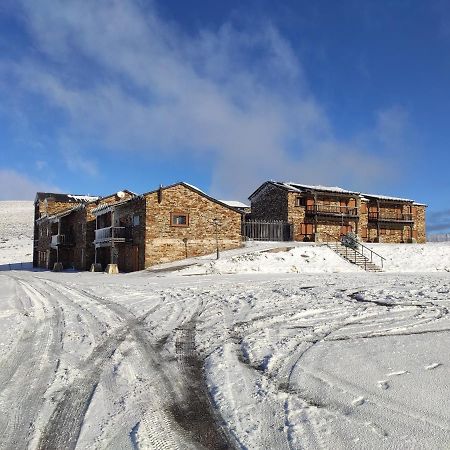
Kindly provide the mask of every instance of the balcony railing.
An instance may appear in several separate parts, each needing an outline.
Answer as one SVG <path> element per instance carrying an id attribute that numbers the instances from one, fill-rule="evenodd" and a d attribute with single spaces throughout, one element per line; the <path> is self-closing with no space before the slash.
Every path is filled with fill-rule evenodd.
<path id="1" fill-rule="evenodd" d="M 62 234 L 58 234 L 56 235 L 52 235 L 51 238 L 51 246 L 54 247 L 66 245 L 72 245 L 73 243 L 72 239 L 71 239 L 70 235 Z"/>
<path id="2" fill-rule="evenodd" d="M 124 227 L 107 227 L 95 230 L 95 243 L 107 242 L 111 241 L 120 242 L 125 242 L 125 240 L 129 238 L 128 228 Z"/>
<path id="3" fill-rule="evenodd" d="M 313 205 L 306 205 L 306 214 L 315 214 L 343 216 L 358 216 L 358 209 L 355 207 L 342 206 L 332 205 L 326 205 L 317 204 Z"/>
<path id="4" fill-rule="evenodd" d="M 413 218 L 412 214 L 396 213 L 387 213 L 373 212 L 369 212 L 368 217 L 368 221 L 391 222 L 413 222 Z"/>

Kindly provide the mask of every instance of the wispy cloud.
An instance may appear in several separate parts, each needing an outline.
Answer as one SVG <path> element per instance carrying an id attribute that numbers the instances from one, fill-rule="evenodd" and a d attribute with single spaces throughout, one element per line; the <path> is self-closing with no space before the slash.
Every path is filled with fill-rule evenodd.
<path id="1" fill-rule="evenodd" d="M 14 170 L 8 169 L 0 169 L 0 200 L 33 200 L 37 191 L 60 192 L 60 189 L 52 184 L 32 179 L 25 175 Z"/>
<path id="2" fill-rule="evenodd" d="M 68 118 L 71 133 L 97 140 L 103 148 L 146 153 L 157 159 L 161 155 L 175 158 L 179 151 L 191 151 L 199 164 L 206 156 L 214 161 L 211 191 L 221 195 L 243 197 L 262 181 L 269 178 L 301 180 L 305 182 L 343 184 L 369 190 L 379 179 L 386 179 L 386 158 L 377 152 L 380 146 L 399 138 L 398 112 L 380 114 L 374 129 L 344 141 L 336 138 L 327 113 L 314 96 L 304 75 L 303 67 L 288 42 L 271 22 L 249 25 L 229 22 L 215 30 L 201 30 L 195 35 L 187 34 L 160 16 L 154 6 L 142 8 L 137 1 L 100 0 L 96 1 L 22 0 L 21 4 L 40 56 L 29 56 L 9 67 L 18 79 L 22 90 L 32 90 Z M 94 174 L 96 167 L 86 166 L 75 154 L 72 164 Z M 389 168 L 395 163 L 395 153 L 389 153 Z"/>

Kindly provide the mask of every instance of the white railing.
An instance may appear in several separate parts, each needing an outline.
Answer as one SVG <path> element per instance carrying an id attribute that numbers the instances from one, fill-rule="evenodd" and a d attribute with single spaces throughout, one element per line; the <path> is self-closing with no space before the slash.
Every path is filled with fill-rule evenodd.
<path id="1" fill-rule="evenodd" d="M 108 241 L 113 240 L 125 240 L 126 236 L 125 227 L 107 227 L 95 230 L 95 243 Z"/>
<path id="2" fill-rule="evenodd" d="M 56 235 L 52 235 L 51 238 L 51 245 L 54 246 L 63 245 L 67 243 L 68 243 L 68 239 L 66 239 L 66 235 L 62 234 L 58 234 Z"/>

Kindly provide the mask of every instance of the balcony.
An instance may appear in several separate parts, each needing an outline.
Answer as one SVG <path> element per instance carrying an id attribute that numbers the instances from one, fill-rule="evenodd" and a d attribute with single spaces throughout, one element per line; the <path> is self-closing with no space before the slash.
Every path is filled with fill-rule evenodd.
<path id="1" fill-rule="evenodd" d="M 73 245 L 73 241 L 69 235 L 63 234 L 58 234 L 56 235 L 52 235 L 51 238 L 51 247 L 54 248 L 61 246 L 69 246 Z"/>
<path id="2" fill-rule="evenodd" d="M 369 212 L 368 216 L 368 220 L 372 222 L 380 222 L 403 223 L 414 223 L 413 219 L 412 214 L 405 214 L 400 212 L 396 213 L 389 213 Z"/>
<path id="3" fill-rule="evenodd" d="M 106 227 L 99 229 L 95 230 L 95 239 L 94 244 L 97 246 L 104 246 L 111 245 L 112 242 L 116 243 L 125 242 L 130 238 L 129 228 L 123 227 Z"/>
<path id="4" fill-rule="evenodd" d="M 351 217 L 358 218 L 358 210 L 356 207 L 352 207 L 332 205 L 325 205 L 318 204 L 314 205 L 306 205 L 306 215 L 319 215 L 333 217 Z"/>

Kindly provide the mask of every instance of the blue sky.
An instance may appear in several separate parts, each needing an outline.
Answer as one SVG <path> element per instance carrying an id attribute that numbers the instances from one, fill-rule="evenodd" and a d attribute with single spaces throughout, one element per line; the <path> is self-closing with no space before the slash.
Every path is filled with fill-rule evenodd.
<path id="1" fill-rule="evenodd" d="M 270 179 L 340 186 L 364 192 L 396 195 L 428 203 L 429 232 L 450 232 L 450 126 L 450 7 L 446 1 L 262 1 L 243 2 L 114 0 L 2 0 L 0 8 L 0 199 L 32 198 L 35 190 L 53 190 L 104 195 L 125 188 L 142 192 L 180 180 L 187 181 L 220 198 L 244 200 L 262 181 Z"/>

